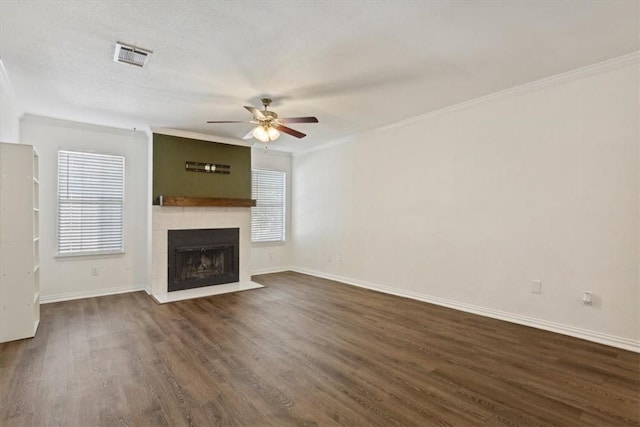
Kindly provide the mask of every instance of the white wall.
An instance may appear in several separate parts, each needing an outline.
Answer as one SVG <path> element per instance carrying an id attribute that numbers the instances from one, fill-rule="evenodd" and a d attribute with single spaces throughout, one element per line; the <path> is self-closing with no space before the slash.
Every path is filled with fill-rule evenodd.
<path id="1" fill-rule="evenodd" d="M 23 113 L 15 96 L 11 83 L 1 60 L 0 61 L 0 141 L 16 143 L 20 142 L 19 127 L 19 121 Z"/>
<path id="2" fill-rule="evenodd" d="M 351 141 L 293 157 L 293 265 L 299 270 L 528 324 L 640 351 L 639 286 L 639 71 L 637 56 L 620 60 L 523 87 L 363 135 Z M 583 289 L 594 292 L 594 306 L 584 306 L 581 301 Z M 542 294 L 530 293 L 532 279 L 542 279 Z"/>
<path id="3" fill-rule="evenodd" d="M 270 149 L 265 152 L 264 148 L 252 148 L 252 167 L 255 168 L 284 171 L 287 177 L 286 212 L 286 242 L 282 243 L 253 243 L 251 254 L 251 270 L 252 274 L 258 274 L 262 273 L 286 270 L 290 268 L 291 262 L 291 242 L 292 238 L 291 229 L 291 184 L 292 180 L 291 167 L 291 157 L 290 153 L 280 152 Z"/>
<path id="4" fill-rule="evenodd" d="M 150 202 L 148 195 L 148 159 L 147 154 L 149 139 L 145 133 L 27 115 L 21 121 L 21 142 L 34 145 L 40 154 L 41 260 L 41 301 L 48 301 L 112 293 L 144 288 L 148 281 L 147 238 L 148 206 Z M 57 201 L 57 152 L 62 149 L 121 155 L 125 157 L 125 254 L 100 256 L 56 257 Z M 92 276 L 92 268 L 97 268 L 98 276 Z"/>

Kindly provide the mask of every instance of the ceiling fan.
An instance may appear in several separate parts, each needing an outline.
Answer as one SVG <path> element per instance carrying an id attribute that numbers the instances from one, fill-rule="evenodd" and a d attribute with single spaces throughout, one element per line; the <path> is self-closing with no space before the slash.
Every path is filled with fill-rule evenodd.
<path id="1" fill-rule="evenodd" d="M 268 110 L 269 105 L 271 104 L 272 100 L 268 98 L 261 99 L 264 109 L 263 111 L 251 106 L 245 106 L 243 107 L 253 114 L 253 120 L 247 121 L 207 121 L 207 123 L 249 123 L 258 125 L 242 138 L 249 139 L 253 137 L 265 143 L 276 140 L 280 135 L 280 131 L 298 138 L 304 138 L 306 134 L 285 126 L 284 123 L 318 123 L 318 119 L 312 116 L 306 117 L 301 117 L 279 118 L 275 112 Z"/>

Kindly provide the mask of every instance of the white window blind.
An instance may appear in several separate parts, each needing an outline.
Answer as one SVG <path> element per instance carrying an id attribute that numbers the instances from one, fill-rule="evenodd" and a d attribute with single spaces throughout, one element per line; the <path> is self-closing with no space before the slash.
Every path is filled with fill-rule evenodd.
<path id="1" fill-rule="evenodd" d="M 252 198 L 256 200 L 256 207 L 251 208 L 251 222 L 252 242 L 264 242 L 285 241 L 285 235 L 286 172 L 270 170 L 252 169 Z"/>
<path id="2" fill-rule="evenodd" d="M 124 195 L 124 157 L 111 155 L 66 151 L 58 151 L 58 255 L 86 255 L 110 253 L 120 253 L 124 251 L 123 237 Z"/>

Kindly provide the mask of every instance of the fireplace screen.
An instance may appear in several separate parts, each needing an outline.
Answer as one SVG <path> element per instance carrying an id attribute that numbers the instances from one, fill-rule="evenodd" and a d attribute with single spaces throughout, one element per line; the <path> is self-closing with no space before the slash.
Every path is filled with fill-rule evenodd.
<path id="1" fill-rule="evenodd" d="M 225 259 L 230 259 L 233 252 L 233 246 L 227 246 L 220 248 L 210 248 L 178 249 L 176 255 L 176 281 L 204 279 L 217 275 L 226 273 L 232 266 L 227 262 L 225 266 Z"/>
<path id="2" fill-rule="evenodd" d="M 187 230 L 169 230 L 169 266 L 168 291 L 174 291 L 234 282 L 239 281 L 239 229 L 191 229 Z"/>

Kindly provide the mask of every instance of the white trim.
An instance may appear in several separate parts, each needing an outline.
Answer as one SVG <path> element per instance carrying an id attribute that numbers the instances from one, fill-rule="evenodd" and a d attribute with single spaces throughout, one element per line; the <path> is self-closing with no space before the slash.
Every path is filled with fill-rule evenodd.
<path id="1" fill-rule="evenodd" d="M 640 50 L 633 53 L 576 69 L 513 87 L 466 101 L 431 112 L 429 112 L 378 128 L 379 131 L 392 129 L 399 127 L 403 127 L 413 122 L 438 116 L 452 112 L 469 108 L 478 104 L 528 93 L 560 84 L 566 83 L 608 71 L 614 69 L 636 64 L 640 61 Z"/>
<path id="2" fill-rule="evenodd" d="M 405 119 L 357 134 L 344 137 L 313 147 L 307 150 L 292 153 L 293 157 L 300 156 L 346 144 L 355 139 L 380 132 L 406 126 L 412 123 L 469 108 L 479 104 L 535 91 L 556 85 L 573 81 L 625 66 L 634 65 L 640 63 L 640 50 L 635 52 L 548 77 L 489 94 Z"/>
<path id="3" fill-rule="evenodd" d="M 165 135 L 179 137 L 225 144 L 249 147 L 253 147 L 254 143 L 238 139 L 231 138 L 199 133 L 195 132 L 176 129 L 156 127 L 151 127 L 151 131 L 156 134 L 160 134 Z"/>
<path id="4" fill-rule="evenodd" d="M 128 286 L 108 288 L 90 291 L 78 291 L 49 295 L 41 295 L 40 299 L 40 303 L 43 304 L 74 300 L 88 298 L 120 294 L 125 293 L 141 291 L 145 291 L 145 285 L 135 285 L 133 286 Z"/>
<path id="5" fill-rule="evenodd" d="M 22 122 L 29 123 L 39 124 L 83 130 L 121 136 L 132 138 L 138 138 L 142 141 L 148 142 L 148 136 L 145 129 L 141 128 L 130 128 L 116 127 L 107 125 L 83 122 L 51 117 L 41 116 L 27 113 L 22 117 Z"/>
<path id="6" fill-rule="evenodd" d="M 279 273 L 288 271 L 292 271 L 292 267 L 268 267 L 270 268 L 265 268 L 253 270 L 249 271 L 252 276 L 255 275 L 268 274 L 275 273 Z"/>
<path id="7" fill-rule="evenodd" d="M 574 337 L 597 343 L 640 353 L 640 341 L 616 336 L 535 318 L 464 303 L 406 290 L 401 290 L 378 284 L 317 271 L 299 267 L 292 267 L 292 271 L 313 276 L 341 282 L 345 284 L 412 299 L 450 308 L 487 317 L 557 333 Z"/>

